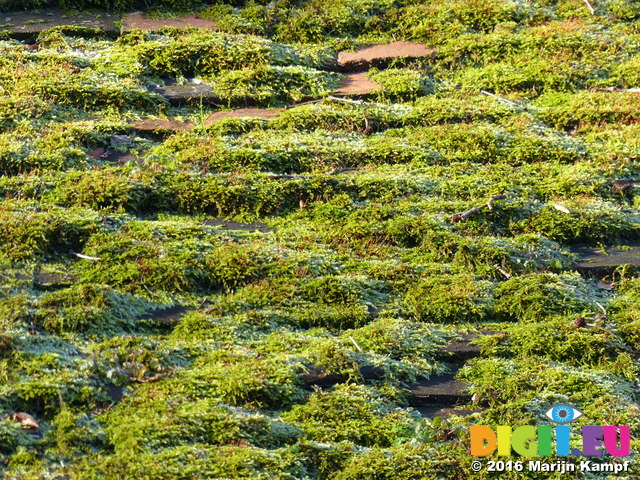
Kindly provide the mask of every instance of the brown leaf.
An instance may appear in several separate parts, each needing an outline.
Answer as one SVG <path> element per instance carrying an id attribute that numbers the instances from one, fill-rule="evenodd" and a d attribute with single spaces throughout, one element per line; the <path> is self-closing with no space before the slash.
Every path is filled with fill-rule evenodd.
<path id="1" fill-rule="evenodd" d="M 10 419 L 19 423 L 26 428 L 32 428 L 39 429 L 40 427 L 36 420 L 30 415 L 26 413 L 22 412 L 12 413 L 3 415 L 5 419 Z"/>

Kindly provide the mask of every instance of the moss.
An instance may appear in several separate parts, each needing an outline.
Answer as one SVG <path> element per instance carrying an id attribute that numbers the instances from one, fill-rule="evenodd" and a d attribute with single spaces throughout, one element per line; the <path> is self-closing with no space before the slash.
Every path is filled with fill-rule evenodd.
<path id="1" fill-rule="evenodd" d="M 315 392 L 305 405 L 297 406 L 282 416 L 284 420 L 299 426 L 304 436 L 311 440 L 321 442 L 333 442 L 347 440 L 366 446 L 388 446 L 401 434 L 403 429 L 411 429 L 415 419 L 399 410 L 394 411 L 393 407 L 364 387 L 349 385 L 335 387 L 331 392 Z"/>
<path id="2" fill-rule="evenodd" d="M 185 292 L 194 289 L 202 291 L 219 288 L 233 288 L 260 276 L 262 268 L 258 259 L 246 248 L 221 239 L 212 243 L 202 243 L 190 246 L 176 241 L 153 245 L 140 239 L 121 233 L 118 238 L 110 235 L 108 243 L 105 236 L 95 235 L 90 239 L 85 250 L 91 255 L 109 262 L 108 268 L 96 262 L 85 262 L 81 267 L 84 279 L 96 282 L 104 282 L 121 289 L 143 293 L 151 288 L 167 292 Z M 203 256 L 196 249 L 202 248 L 209 253 Z M 171 252 L 169 257 L 161 252 Z M 180 262 L 176 262 L 177 257 L 181 258 Z"/>
<path id="3" fill-rule="evenodd" d="M 484 320 L 493 310 L 493 300 L 491 292 L 491 284 L 487 282 L 478 282 L 470 275 L 464 274 L 429 277 L 421 280 L 409 289 L 404 298 L 404 303 L 409 310 L 418 320 L 430 322 L 470 322 Z"/>
<path id="4" fill-rule="evenodd" d="M 63 211 L 55 209 L 49 209 L 41 210 L 37 205 L 18 202 L 6 202 L 0 212 L 2 217 L 1 228 L 0 247 L 11 258 L 15 260 L 24 260 L 62 250 L 79 249 L 92 233 L 98 229 L 99 216 L 80 210 Z"/>
<path id="5" fill-rule="evenodd" d="M 189 10 L 201 4 L 198 1 L 186 0 L 161 1 L 149 3 L 140 2 L 135 0 L 117 0 L 114 2 L 107 2 L 100 0 L 62 0 L 58 3 L 61 9 L 76 10 L 97 9 L 111 11 L 130 11 L 139 8 L 145 7 L 147 8 L 154 4 L 157 4 L 180 11 Z M 30 10 L 48 6 L 50 4 L 42 0 L 9 0 L 0 4 L 0 9 L 8 11 L 17 10 Z"/>
<path id="6" fill-rule="evenodd" d="M 52 332 L 59 333 L 77 331 L 89 331 L 105 333 L 109 331 L 130 330 L 135 326 L 135 317 L 143 312 L 145 304 L 134 298 L 117 294 L 108 288 L 91 285 L 79 285 L 45 294 L 38 302 L 38 312 L 34 319 L 35 324 L 43 327 Z"/>
<path id="7" fill-rule="evenodd" d="M 596 2 L 593 17 L 581 0 L 387 2 L 348 0 L 201 5 L 184 0 L 149 3 L 151 17 L 196 13 L 214 20 L 220 31 L 166 28 L 157 32 L 131 31 L 115 39 L 95 29 L 60 27 L 41 33 L 36 47 L 1 35 L 0 78 L 0 411 L 30 413 L 40 424 L 41 439 L 27 438 L 16 423 L 0 422 L 0 476 L 7 479 L 72 478 L 242 478 L 263 479 L 476 478 L 466 463 L 469 424 L 504 425 L 547 424 L 543 413 L 556 403 L 572 403 L 585 413 L 576 424 L 630 425 L 637 438 L 636 396 L 638 335 L 637 272 L 627 266 L 612 273 L 613 287 L 570 273 L 575 259 L 567 244 L 630 241 L 637 237 L 638 161 L 637 94 L 616 89 L 637 87 L 637 5 L 619 0 Z M 406 387 L 434 375 L 452 372 L 460 358 L 446 345 L 478 330 L 483 353 L 457 373 L 475 395 L 473 416 L 429 419 L 407 407 Z M 424 42 L 431 56 L 379 62 L 370 74 L 382 88 L 359 104 L 328 99 L 297 106 L 292 102 L 323 98 L 336 86 L 337 52 L 397 41 Z M 209 84 L 218 102 L 233 105 L 283 106 L 277 119 L 231 118 L 200 128 L 204 118 L 220 106 L 172 105 L 157 93 L 162 85 L 186 85 L 196 78 Z M 199 126 L 194 131 L 137 132 L 130 123 L 150 116 L 190 121 Z M 116 9 L 139 6 L 129 2 L 65 2 L 66 7 Z M 300 376 L 324 371 L 336 386 L 311 389 Z M 504 195 L 490 207 L 478 208 L 496 193 Z M 474 212 L 458 222 L 454 214 Z M 114 163 L 124 153 L 135 158 Z"/>
<path id="8" fill-rule="evenodd" d="M 570 314 L 579 315 L 585 311 L 593 311 L 598 308 L 594 302 L 598 297 L 592 289 L 577 275 L 565 274 L 561 275 L 548 273 L 538 273 L 512 278 L 502 283 L 496 290 L 496 312 L 524 322 L 537 322 L 547 320 L 552 314 Z"/>
<path id="9" fill-rule="evenodd" d="M 263 359 L 247 354 L 219 351 L 200 357 L 196 363 L 178 378 L 171 379 L 165 386 L 168 390 L 195 398 L 219 398 L 222 402 L 234 405 L 245 405 L 273 409 L 282 408 L 302 400 L 303 395 L 293 371 L 290 367 L 283 365 L 272 359 Z"/>
<path id="10" fill-rule="evenodd" d="M 174 396 L 161 399 L 150 390 L 141 397 L 122 406 L 103 417 L 106 434 L 116 453 L 121 454 L 129 452 L 157 452 L 168 448 L 197 443 L 213 445 L 231 445 L 241 443 L 246 446 L 253 445 L 265 448 L 274 448 L 294 442 L 298 434 L 295 429 L 254 412 L 234 409 L 218 404 L 216 400 L 205 399 L 186 404 Z"/>
<path id="11" fill-rule="evenodd" d="M 626 341 L 636 350 L 640 344 L 640 336 L 638 333 L 638 327 L 640 324 L 640 318 L 638 315 L 638 303 L 640 300 L 637 295 L 637 290 L 638 280 L 634 278 L 622 282 L 622 286 L 619 297 L 614 300 L 611 305 L 612 317 Z"/>
<path id="12" fill-rule="evenodd" d="M 31 439 L 21 426 L 10 420 L 4 419 L 0 421 L 0 437 L 2 440 L 0 443 L 0 453 L 5 455 L 14 453 L 20 446 L 28 446 L 32 443 Z"/>
<path id="13" fill-rule="evenodd" d="M 618 239 L 633 238 L 638 227 L 634 216 L 608 202 L 596 201 L 589 201 L 584 199 L 572 202 L 564 202 L 560 206 L 568 210 L 569 214 L 552 205 L 542 207 L 537 214 L 520 222 L 518 226 L 525 231 L 531 231 L 541 234 L 558 241 L 576 243 L 582 241 L 595 241 L 609 239 Z"/>
<path id="14" fill-rule="evenodd" d="M 206 79 L 217 96 L 229 105 L 234 104 L 256 103 L 269 105 L 280 102 L 289 103 L 301 101 L 305 99 L 326 96 L 337 86 L 337 75 L 300 66 L 261 66 L 251 69 L 231 70 Z"/>
<path id="15" fill-rule="evenodd" d="M 440 327 L 391 317 L 382 317 L 362 328 L 348 331 L 343 334 L 344 338 L 354 338 L 360 347 L 369 352 L 386 355 L 394 359 L 412 361 L 419 359 L 432 359 L 438 355 L 450 334 Z"/>
<path id="16" fill-rule="evenodd" d="M 382 86 L 377 90 L 377 95 L 381 98 L 390 101 L 407 101 L 414 100 L 418 97 L 433 91 L 433 86 L 428 77 L 422 75 L 419 71 L 408 69 L 387 69 L 378 72 L 370 70 L 369 75 L 372 81 Z"/>
<path id="17" fill-rule="evenodd" d="M 340 480 L 353 479 L 365 479 L 374 477 L 381 479 L 392 479 L 407 480 L 417 478 L 423 478 L 424 472 L 428 471 L 430 475 L 444 476 L 465 475 L 460 471 L 460 466 L 452 465 L 443 454 L 436 451 L 430 446 L 419 443 L 414 444 L 405 444 L 386 449 L 372 450 L 360 454 L 351 458 L 337 474 L 333 477 Z"/>
<path id="18" fill-rule="evenodd" d="M 49 436 L 55 444 L 56 451 L 69 457 L 84 454 L 89 454 L 97 449 L 101 449 L 105 447 L 106 436 L 100 424 L 93 418 L 85 413 L 78 412 L 68 409 L 64 409 L 57 414 L 51 425 L 51 430 Z"/>
<path id="19" fill-rule="evenodd" d="M 482 341 L 483 351 L 489 354 L 502 357 L 517 358 L 524 356 L 533 356 L 577 366 L 582 365 L 607 369 L 621 356 L 625 355 L 626 346 L 618 334 L 602 325 L 584 328 L 574 326 L 575 317 L 562 317 L 534 324 L 525 324 L 519 323 L 508 327 L 505 332 L 491 336 L 485 337 Z M 613 373 L 632 378 L 636 373 L 632 370 L 622 375 L 622 371 L 615 369 Z"/>
<path id="20" fill-rule="evenodd" d="M 231 445 L 218 448 L 197 444 L 163 449 L 156 453 L 135 454 L 127 453 L 117 456 L 95 458 L 93 462 L 87 462 L 80 466 L 75 478 L 84 478 L 97 479 L 105 474 L 114 476 L 135 477 L 145 475 L 151 479 L 160 479 L 168 475 L 177 479 L 223 477 L 240 479 L 249 475 L 256 479 L 265 480 L 271 478 L 289 478 L 303 477 L 307 471 L 296 458 L 292 451 L 286 449 L 272 450 L 249 448 L 243 445 Z"/>
<path id="21" fill-rule="evenodd" d="M 182 35 L 180 30 L 166 30 L 169 35 L 169 41 L 161 42 L 152 40 L 139 43 L 134 49 L 134 53 L 151 75 L 209 76 L 222 72 L 269 65 L 280 66 L 300 66 L 316 68 L 324 66 L 332 57 L 331 51 L 297 48 L 269 41 L 256 36 L 240 35 L 231 35 L 214 32 L 193 31 L 186 35 Z"/>
<path id="22" fill-rule="evenodd" d="M 535 104 L 538 108 L 537 115 L 544 121 L 558 128 L 573 129 L 585 124 L 594 124 L 611 123 L 622 124 L 633 123 L 637 109 L 638 96 L 629 93 L 607 92 L 580 92 L 573 94 L 563 94 L 554 92 L 540 97 Z"/>
<path id="23" fill-rule="evenodd" d="M 520 362 L 502 359 L 481 359 L 476 361 L 462 372 L 462 378 L 474 383 L 473 391 L 481 398 L 479 404 L 488 409 L 482 414 L 482 420 L 491 424 L 502 424 L 511 422 L 515 425 L 521 425 L 544 421 L 542 415 L 554 404 L 561 402 L 569 402 L 584 412 L 584 417 L 578 420 L 579 424 L 589 424 L 608 421 L 612 424 L 623 424 L 632 420 L 633 412 L 624 411 L 616 407 L 620 400 L 628 397 L 631 391 L 628 381 L 610 374 L 604 374 L 598 370 L 577 369 L 537 359 L 527 359 Z M 596 407 L 590 400 L 595 397 L 599 397 L 600 401 Z"/>

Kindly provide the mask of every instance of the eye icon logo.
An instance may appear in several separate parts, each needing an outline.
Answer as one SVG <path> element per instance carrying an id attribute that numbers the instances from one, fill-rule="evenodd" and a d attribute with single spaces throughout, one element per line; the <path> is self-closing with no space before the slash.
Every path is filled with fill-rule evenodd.
<path id="1" fill-rule="evenodd" d="M 575 408 L 564 404 L 560 404 L 554 406 L 548 410 L 545 414 L 545 416 L 555 423 L 565 424 L 573 421 L 584 415 L 582 412 Z"/>

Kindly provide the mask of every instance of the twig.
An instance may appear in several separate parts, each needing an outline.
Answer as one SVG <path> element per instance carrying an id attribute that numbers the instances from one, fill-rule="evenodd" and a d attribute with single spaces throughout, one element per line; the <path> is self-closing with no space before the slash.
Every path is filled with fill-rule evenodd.
<path id="1" fill-rule="evenodd" d="M 361 348 L 352 336 L 347 337 L 349 338 L 359 352 L 362 352 L 363 350 Z"/>
<path id="2" fill-rule="evenodd" d="M 591 15 L 595 15 L 595 10 L 589 1 L 590 0 L 584 0 L 584 2 L 589 10 L 591 14 Z"/>
<path id="3" fill-rule="evenodd" d="M 327 172 L 327 174 L 332 175 L 338 174 L 340 173 L 359 170 L 359 167 L 345 167 L 343 168 L 337 168 L 330 170 L 332 171 Z"/>
<path id="4" fill-rule="evenodd" d="M 160 381 L 166 378 L 165 377 L 164 375 L 163 375 L 158 374 L 151 377 L 143 378 L 138 378 L 132 377 L 129 379 L 131 382 L 138 383 L 152 383 Z"/>
<path id="5" fill-rule="evenodd" d="M 360 100 L 353 100 L 340 97 L 328 96 L 327 99 L 337 101 L 341 101 L 347 103 L 358 105 L 362 105 L 364 103 Z"/>
<path id="6" fill-rule="evenodd" d="M 313 100 L 307 101 L 290 105 L 285 107 L 285 109 L 295 108 L 296 107 L 309 104 L 318 103 L 323 101 L 323 99 L 315 99 Z"/>
<path id="7" fill-rule="evenodd" d="M 485 95 L 496 99 L 504 103 L 506 103 L 515 107 L 523 110 L 527 110 L 527 108 L 515 102 L 505 98 L 486 91 L 482 90 L 480 92 Z"/>
<path id="8" fill-rule="evenodd" d="M 359 169 L 359 167 L 345 167 L 343 168 L 336 168 L 329 171 L 323 174 L 315 175 L 303 175 L 281 174 L 272 174 L 267 177 L 269 179 L 305 179 L 314 178 L 321 175 L 333 175 L 345 172 L 351 171 L 355 171 Z"/>
<path id="9" fill-rule="evenodd" d="M 94 261 L 100 261 L 101 259 L 102 258 L 90 256 L 81 254 L 70 250 L 70 253 L 78 257 L 79 258 Z"/>
<path id="10" fill-rule="evenodd" d="M 267 177 L 269 179 L 297 179 L 308 178 L 312 178 L 312 176 L 308 175 L 301 175 L 281 174 L 272 174 Z"/>
<path id="11" fill-rule="evenodd" d="M 486 208 L 490 211 L 493 210 L 494 201 L 499 200 L 504 198 L 504 194 L 497 194 L 492 196 L 491 196 L 488 202 L 482 205 L 474 207 L 464 212 L 456 213 L 451 216 L 451 221 L 456 222 L 466 219 L 480 212 Z"/>
<path id="12" fill-rule="evenodd" d="M 630 88 L 608 87 L 597 87 L 593 89 L 596 91 L 621 92 L 634 93 L 640 93 L 640 88 Z"/>
<path id="13" fill-rule="evenodd" d="M 512 275 L 503 269 L 497 264 L 494 264 L 494 267 L 507 279 L 513 278 L 512 277 Z"/>
<path id="14" fill-rule="evenodd" d="M 362 133 L 365 136 L 367 136 L 371 134 L 372 130 L 370 126 L 367 118 L 365 114 L 364 118 L 365 122 L 365 128 Z"/>

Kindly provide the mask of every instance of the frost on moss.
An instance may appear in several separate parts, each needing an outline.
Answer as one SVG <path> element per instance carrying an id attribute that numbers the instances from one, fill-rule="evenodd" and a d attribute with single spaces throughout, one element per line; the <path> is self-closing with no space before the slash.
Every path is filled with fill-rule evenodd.
<path id="1" fill-rule="evenodd" d="M 629 425 L 637 438 L 638 271 L 625 265 L 606 278 L 575 275 L 574 246 L 630 244 L 638 238 L 639 179 L 638 104 L 637 85 L 637 2 L 595 1 L 593 16 L 584 1 L 439 0 L 429 3 L 347 0 L 202 5 L 181 1 L 154 2 L 150 16 L 195 13 L 214 20 L 220 31 L 166 28 L 156 32 L 130 31 L 115 40 L 93 29 L 64 27 L 45 31 L 32 43 L 1 37 L 0 73 L 0 413 L 27 412 L 40 423 L 39 438 L 29 438 L 15 422 L 0 420 L 0 475 L 4 478 L 144 478 L 359 479 L 476 478 L 466 463 L 468 425 L 546 424 L 543 414 L 552 404 L 570 402 L 586 414 L 577 425 Z M 450 351 L 472 333 L 482 352 L 456 374 L 475 393 L 472 416 L 428 419 L 407 406 L 409 385 L 453 370 L 461 356 Z M 336 52 L 402 40 L 425 43 L 430 56 L 379 61 L 368 73 L 382 87 L 355 103 L 327 98 L 339 78 Z M 210 84 L 217 98 L 207 104 L 174 105 L 155 92 L 196 79 Z M 225 107 L 280 106 L 278 118 L 231 118 L 206 126 L 206 117 Z M 192 131 L 139 132 L 131 123 L 149 117 L 197 124 Z M 64 2 L 67 7 L 129 8 L 136 2 Z M 324 374 L 327 386 L 309 384 Z"/>
<path id="2" fill-rule="evenodd" d="M 330 392 L 317 392 L 303 405 L 295 407 L 282 416 L 284 420 L 298 426 L 307 439 L 320 442 L 338 442 L 346 440 L 365 446 L 389 446 L 401 434 L 403 429 L 411 429 L 413 424 L 417 419 L 388 403 L 365 387 L 350 385 L 345 385 L 336 388 Z"/>
<path id="3" fill-rule="evenodd" d="M 540 273 L 527 275 L 510 279 L 500 284 L 496 290 L 496 312 L 521 321 L 532 322 L 548 320 L 550 315 L 557 314 L 572 314 L 579 315 L 585 311 L 598 311 L 596 302 L 599 297 L 593 288 L 577 275 L 563 274 Z"/>
<path id="4" fill-rule="evenodd" d="M 448 322 L 479 321 L 485 319 L 492 311 L 494 302 L 490 282 L 474 280 L 472 276 L 465 274 L 436 276 L 421 280 L 408 290 L 404 300 L 410 312 L 419 320 L 430 322 Z"/>

